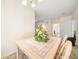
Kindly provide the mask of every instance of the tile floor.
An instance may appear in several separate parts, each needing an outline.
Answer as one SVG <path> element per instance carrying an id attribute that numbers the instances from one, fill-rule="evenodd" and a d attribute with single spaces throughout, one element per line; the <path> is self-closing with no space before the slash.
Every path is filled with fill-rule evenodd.
<path id="1" fill-rule="evenodd" d="M 73 48 L 71 54 L 70 59 L 78 59 L 78 47 L 76 46 L 74 47 Z"/>

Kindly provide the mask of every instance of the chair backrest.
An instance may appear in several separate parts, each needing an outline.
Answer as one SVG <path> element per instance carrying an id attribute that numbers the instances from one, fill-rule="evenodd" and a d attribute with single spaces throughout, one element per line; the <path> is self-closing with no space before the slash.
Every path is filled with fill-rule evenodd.
<path id="1" fill-rule="evenodd" d="M 59 49 L 61 49 L 61 48 L 67 40 L 67 35 L 65 35 L 60 44 Z"/>
<path id="2" fill-rule="evenodd" d="M 57 53 L 55 59 L 60 59 L 61 54 L 62 54 L 65 47 L 66 43 L 65 42 L 59 51 L 58 50 L 58 55 Z"/>
<path id="3" fill-rule="evenodd" d="M 72 43 L 70 41 L 66 41 L 59 52 L 59 53 L 56 57 L 55 59 L 69 59 L 72 49 Z"/>
<path id="4" fill-rule="evenodd" d="M 63 51 L 60 59 L 69 59 L 72 49 L 72 43 L 69 41 L 67 41 L 65 47 Z"/>
<path id="5" fill-rule="evenodd" d="M 55 59 L 56 58 L 57 59 L 58 58 L 60 54 L 60 49 L 62 51 L 64 47 L 65 43 L 67 40 L 67 35 L 65 35 L 60 44 L 56 53 Z"/>

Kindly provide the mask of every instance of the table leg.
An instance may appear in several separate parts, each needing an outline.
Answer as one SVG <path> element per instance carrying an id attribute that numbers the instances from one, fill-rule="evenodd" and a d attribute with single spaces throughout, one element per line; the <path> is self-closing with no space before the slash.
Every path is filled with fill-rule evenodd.
<path id="1" fill-rule="evenodd" d="M 17 48 L 17 59 L 19 59 L 19 48 Z"/>
<path id="2" fill-rule="evenodd" d="M 22 51 L 18 48 L 17 49 L 17 59 L 24 59 L 24 55 Z"/>

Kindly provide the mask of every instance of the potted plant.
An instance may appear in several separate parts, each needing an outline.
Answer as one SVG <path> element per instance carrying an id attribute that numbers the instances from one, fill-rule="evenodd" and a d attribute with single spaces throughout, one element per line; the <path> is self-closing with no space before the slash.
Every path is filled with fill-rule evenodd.
<path id="1" fill-rule="evenodd" d="M 36 32 L 34 36 L 34 38 L 36 41 L 43 42 L 47 42 L 49 40 L 48 36 L 47 29 L 45 25 L 41 24 L 42 25 L 38 25 L 35 30 L 36 30 Z"/>

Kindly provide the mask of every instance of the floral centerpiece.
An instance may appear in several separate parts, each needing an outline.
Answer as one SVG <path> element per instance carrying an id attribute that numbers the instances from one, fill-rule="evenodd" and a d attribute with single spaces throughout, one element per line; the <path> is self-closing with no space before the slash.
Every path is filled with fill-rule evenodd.
<path id="1" fill-rule="evenodd" d="M 45 25 L 41 24 L 42 25 L 38 25 L 35 30 L 36 34 L 35 32 L 34 38 L 35 40 L 41 42 L 39 41 L 43 42 L 47 42 L 49 40 L 48 36 L 47 29 Z"/>

